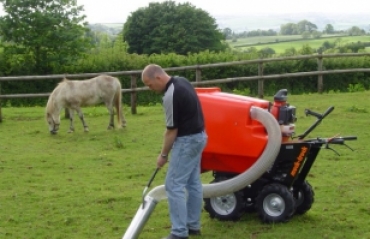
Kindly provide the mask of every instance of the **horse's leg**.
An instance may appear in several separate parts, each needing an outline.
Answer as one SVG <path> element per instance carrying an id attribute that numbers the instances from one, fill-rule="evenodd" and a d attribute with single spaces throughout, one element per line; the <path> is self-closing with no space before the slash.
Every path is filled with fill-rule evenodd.
<path id="1" fill-rule="evenodd" d="M 105 104 L 109 112 L 110 116 L 109 124 L 107 129 L 109 130 L 114 128 L 114 112 L 112 103 L 105 102 Z"/>
<path id="2" fill-rule="evenodd" d="M 70 108 L 68 108 L 69 113 L 70 125 L 68 132 L 69 133 L 75 132 L 74 131 L 74 126 L 73 122 L 74 118 L 74 110 Z"/>
<path id="3" fill-rule="evenodd" d="M 77 108 L 76 110 L 78 113 L 78 115 L 83 125 L 85 133 L 86 132 L 90 131 L 89 130 L 89 129 L 84 119 L 84 116 L 82 111 L 81 108 Z"/>
<path id="4" fill-rule="evenodd" d="M 122 106 L 120 111 L 122 122 L 122 127 L 126 127 L 126 120 L 124 116 L 123 109 L 123 108 Z"/>

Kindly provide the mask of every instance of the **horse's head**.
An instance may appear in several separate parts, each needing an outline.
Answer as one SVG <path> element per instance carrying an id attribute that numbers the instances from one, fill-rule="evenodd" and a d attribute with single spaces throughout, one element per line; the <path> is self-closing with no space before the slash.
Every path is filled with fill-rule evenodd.
<path id="1" fill-rule="evenodd" d="M 64 85 L 62 81 L 53 91 L 50 95 L 46 105 L 46 120 L 48 124 L 49 128 L 49 132 L 52 134 L 56 134 L 59 129 L 60 121 L 60 112 L 63 107 L 62 107 L 60 98 L 60 94 L 59 94 Z"/>
<path id="2" fill-rule="evenodd" d="M 56 134 L 59 129 L 60 121 L 60 117 L 58 113 L 58 115 L 54 115 L 48 112 L 46 114 L 46 118 L 49 128 L 49 132 L 52 134 Z"/>

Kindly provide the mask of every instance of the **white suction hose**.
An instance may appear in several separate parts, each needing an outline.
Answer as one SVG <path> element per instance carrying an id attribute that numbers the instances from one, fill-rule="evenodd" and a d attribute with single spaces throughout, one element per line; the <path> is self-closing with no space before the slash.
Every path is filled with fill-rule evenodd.
<path id="1" fill-rule="evenodd" d="M 208 198 L 222 196 L 242 189 L 256 180 L 265 172 L 266 172 L 273 163 L 276 158 L 281 146 L 282 137 L 280 127 L 273 115 L 272 115 L 267 111 L 258 107 L 251 107 L 250 115 L 252 119 L 259 120 L 266 129 L 268 136 L 268 141 L 264 151 L 255 163 L 243 173 L 231 179 L 211 184 L 203 184 L 203 198 Z M 140 206 L 135 216 L 122 239 L 136 239 L 144 226 L 155 206 L 158 202 L 167 198 L 164 185 L 153 188 L 146 196 L 145 199 L 145 207 Z"/>

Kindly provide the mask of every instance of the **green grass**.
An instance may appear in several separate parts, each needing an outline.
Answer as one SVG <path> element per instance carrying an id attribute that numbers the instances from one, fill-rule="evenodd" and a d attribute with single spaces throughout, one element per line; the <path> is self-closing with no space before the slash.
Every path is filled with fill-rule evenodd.
<path id="1" fill-rule="evenodd" d="M 159 105 L 150 107 L 137 107 L 138 114 L 131 115 L 128 107 L 124 108 L 128 126 L 124 129 L 107 131 L 108 115 L 104 107 L 93 107 L 83 109 L 91 132 L 84 133 L 81 123 L 76 120 L 76 133 L 67 134 L 69 121 L 63 118 L 59 135 L 49 135 L 44 117 L 44 108 L 2 108 L 3 120 L 0 126 L 0 238 L 18 239 L 67 238 L 71 239 L 114 238 L 121 238 L 140 205 L 142 192 L 155 168 L 156 156 L 160 151 L 164 129 L 164 118 L 162 109 Z M 354 151 L 338 146 L 334 146 L 342 156 L 337 156 L 329 150 L 322 150 L 308 177 L 309 182 L 313 185 L 316 196 L 312 209 L 302 216 L 294 216 L 290 222 L 281 224 L 262 224 L 255 214 L 246 214 L 239 222 L 222 222 L 210 218 L 206 212 L 202 212 L 202 238 L 217 239 L 234 238 L 272 239 L 351 238 L 362 239 L 369 238 L 370 203 L 369 150 L 370 139 L 368 130 L 370 106 L 370 91 L 356 93 L 291 95 L 287 98 L 291 104 L 297 107 L 297 133 L 302 133 L 316 119 L 303 115 L 304 109 L 309 108 L 315 111 L 322 112 L 332 105 L 336 108 L 309 137 L 329 137 L 339 133 L 343 135 L 357 135 L 359 140 L 349 142 Z M 158 204 L 141 233 L 140 238 L 157 239 L 168 234 L 170 226 L 166 202 L 162 201 Z M 151 187 L 163 184 L 166 167 L 157 174 Z M 209 173 L 201 175 L 204 183 L 211 181 L 211 175 Z"/>
<path id="2" fill-rule="evenodd" d="M 260 36 L 252 37 L 238 38 L 236 42 L 231 41 L 233 40 L 228 40 L 226 41 L 230 46 L 235 47 L 249 45 L 264 43 L 272 43 L 276 41 L 276 40 L 280 41 L 284 41 L 299 40 L 303 38 L 299 35 L 293 35 L 291 36 Z"/>
<path id="3" fill-rule="evenodd" d="M 254 47 L 258 50 L 267 47 L 273 48 L 277 54 L 284 53 L 286 49 L 291 48 L 300 49 L 304 45 L 308 45 L 313 48 L 320 48 L 325 41 L 334 42 L 339 38 L 341 39 L 340 45 L 342 45 L 350 43 L 359 41 L 364 42 L 370 42 L 370 36 L 337 36 L 323 37 L 319 39 L 309 39 L 305 40 L 300 36 L 266 36 L 264 37 L 253 37 L 238 39 L 238 42 L 232 42 L 229 40 L 228 42 L 231 47 L 235 47 L 241 50 L 249 48 Z M 279 39 L 279 41 L 289 41 L 287 42 L 275 42 L 276 39 Z"/>

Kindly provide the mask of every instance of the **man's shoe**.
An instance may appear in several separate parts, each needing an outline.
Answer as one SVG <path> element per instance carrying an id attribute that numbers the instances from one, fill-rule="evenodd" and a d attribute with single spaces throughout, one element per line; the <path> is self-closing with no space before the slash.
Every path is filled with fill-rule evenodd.
<path id="1" fill-rule="evenodd" d="M 171 234 L 167 237 L 162 239 L 188 239 L 188 237 L 181 237 Z"/>
<path id="2" fill-rule="evenodd" d="M 188 235 L 193 235 L 193 236 L 197 235 L 201 235 L 201 231 L 199 230 L 189 229 L 188 233 L 190 234 Z"/>

